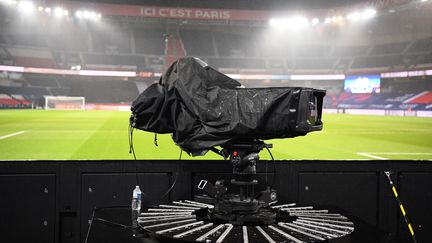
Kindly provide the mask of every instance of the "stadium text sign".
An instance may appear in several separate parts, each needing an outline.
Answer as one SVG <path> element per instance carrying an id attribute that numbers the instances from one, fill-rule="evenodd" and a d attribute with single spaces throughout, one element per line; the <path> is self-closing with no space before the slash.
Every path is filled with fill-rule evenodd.
<path id="1" fill-rule="evenodd" d="M 199 9 L 172 8 L 148 7 L 142 7 L 141 10 L 141 14 L 146 17 L 151 17 L 174 18 L 182 18 L 205 19 L 218 19 L 225 20 L 231 18 L 231 14 L 229 10 L 221 10 Z"/>
<path id="2" fill-rule="evenodd" d="M 238 10 L 216 9 L 190 8 L 181 8 L 159 7 L 141 7 L 141 15 L 145 17 L 166 18 L 196 19 L 217 20 L 264 20 L 268 18 L 268 13 L 261 11 Z"/>
<path id="3" fill-rule="evenodd" d="M 275 15 L 285 15 L 290 13 L 285 11 L 270 11 L 248 10 L 224 9 L 194 8 L 170 7 L 133 5 L 121 4 L 97 3 L 92 3 L 88 6 L 99 12 L 104 16 L 139 16 L 153 18 L 166 18 L 189 19 L 212 20 L 227 20 L 250 21 L 266 21 Z M 331 12 L 341 12 L 339 13 L 350 12 L 356 6 L 360 7 L 364 5 L 367 6 L 373 6 L 378 9 L 386 8 L 390 6 L 402 5 L 412 1 L 410 0 L 376 0 L 374 1 L 362 1 L 357 5 L 332 9 Z M 83 2 L 71 1 L 64 0 L 64 5 L 74 9 L 79 9 L 83 7 Z M 317 10 L 323 16 L 330 14 L 327 10 Z"/>

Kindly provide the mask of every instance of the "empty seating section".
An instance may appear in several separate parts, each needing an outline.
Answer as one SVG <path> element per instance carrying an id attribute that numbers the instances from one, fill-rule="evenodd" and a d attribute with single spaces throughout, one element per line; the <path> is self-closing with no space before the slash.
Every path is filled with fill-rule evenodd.
<path id="1" fill-rule="evenodd" d="M 410 93 L 420 93 L 426 90 L 430 90 L 431 88 L 430 82 L 432 81 L 431 79 L 415 78 L 409 78 L 407 79 L 382 79 L 381 82 L 381 89 L 385 89 L 385 93 L 393 93 L 397 94 Z"/>
<path id="2" fill-rule="evenodd" d="M 254 42 L 254 38 L 250 35 L 232 33 L 222 32 L 218 31 L 213 33 L 216 41 L 216 47 L 220 56 L 233 57 L 257 57 L 257 50 L 256 45 Z"/>
<path id="3" fill-rule="evenodd" d="M 61 34 L 51 35 L 48 41 L 50 50 L 74 51 L 88 51 L 89 48 L 88 43 L 88 33 L 83 31 L 75 31 L 73 32 L 66 32 Z"/>
<path id="4" fill-rule="evenodd" d="M 136 53 L 141 54 L 164 55 L 165 43 L 164 34 L 165 32 L 161 29 L 148 29 L 145 28 L 141 29 L 134 29 L 133 34 L 134 36 Z"/>
<path id="5" fill-rule="evenodd" d="M 417 63 L 420 64 L 432 64 L 432 51 L 431 53 L 419 56 L 417 60 Z"/>
<path id="6" fill-rule="evenodd" d="M 69 91 L 68 96 L 84 96 L 87 103 L 127 103 L 131 102 L 134 98 L 138 96 L 138 90 L 136 86 L 135 82 L 123 82 L 116 80 L 100 80 L 84 79 L 82 78 L 78 80 L 70 80 L 69 87 Z"/>
<path id="7" fill-rule="evenodd" d="M 0 86 L 1 104 L 12 104 L 29 105 L 33 102 L 39 105 L 44 96 L 74 96 L 85 97 L 87 103 L 130 103 L 134 98 L 138 96 L 137 84 L 133 81 L 127 81 L 111 78 L 78 77 L 74 76 L 42 75 L 32 74 L 34 75 L 24 75 L 22 79 L 26 81 L 16 82 L 16 85 L 4 86 Z"/>
<path id="8" fill-rule="evenodd" d="M 398 65 L 402 65 L 404 64 L 403 59 L 401 56 L 372 56 L 368 57 L 359 57 L 355 58 L 354 62 L 351 67 L 354 68 L 367 68 L 386 67 L 390 67 Z"/>
<path id="9" fill-rule="evenodd" d="M 203 57 L 204 56 L 215 56 L 215 51 L 213 36 L 211 31 L 203 30 L 185 30 L 180 30 L 180 35 L 185 49 L 187 54 L 187 55 Z"/>
<path id="10" fill-rule="evenodd" d="M 391 54 L 400 54 L 407 47 L 408 43 L 404 42 L 405 43 L 395 43 L 385 44 L 375 45 L 372 50 L 371 53 L 372 55 Z"/>
<path id="11" fill-rule="evenodd" d="M 279 43 L 280 44 L 270 41 L 266 40 L 266 41 L 259 42 L 257 43 L 259 55 L 263 57 L 273 58 L 277 57 L 278 58 L 292 58 L 294 55 L 294 49 L 292 46 L 286 45 Z"/>
<path id="12" fill-rule="evenodd" d="M 31 104 L 31 102 L 26 99 L 23 95 L 18 95 L 14 94 L 16 95 L 11 95 L 11 97 L 22 104 L 27 105 Z"/>
<path id="13" fill-rule="evenodd" d="M 55 68 L 56 66 L 53 59 L 47 58 L 31 57 L 15 56 L 13 58 L 15 65 L 20 66 L 30 67 L 47 68 Z"/>
<path id="14" fill-rule="evenodd" d="M 318 70 L 327 69 L 331 72 L 348 72 L 358 69 L 379 68 L 383 69 L 422 68 L 424 64 L 432 65 L 432 37 L 423 37 L 416 40 L 401 39 L 397 41 L 377 44 L 372 41 L 367 44 L 360 42 L 353 44 L 346 42 L 334 43 L 329 41 L 317 42 L 312 38 L 305 43 L 293 37 L 282 36 L 278 39 L 266 32 L 262 27 L 251 26 L 247 29 L 233 25 L 226 28 L 219 26 L 213 26 L 191 25 L 172 28 L 168 25 L 157 23 L 152 23 L 147 26 L 140 26 L 112 27 L 108 30 L 97 27 L 88 27 L 84 29 L 68 29 L 59 34 L 55 32 L 48 35 L 18 34 L 0 34 L 0 44 L 8 48 L 20 49 L 29 47 L 36 50 L 49 52 L 52 58 L 45 55 L 40 59 L 36 56 L 18 56 L 10 51 L 10 58 L 7 53 L 1 56 L 0 61 L 13 60 L 15 65 L 40 67 L 69 68 L 75 65 L 80 65 L 85 69 L 87 64 L 91 64 L 91 68 L 104 69 L 103 65 L 118 66 L 133 66 L 162 73 L 164 64 L 154 64 L 149 58 L 165 59 L 166 37 L 168 33 L 172 35 L 179 35 L 187 55 L 201 57 L 220 67 L 234 69 L 243 69 L 248 68 L 265 70 L 269 72 L 279 69 L 286 72 L 294 70 Z M 273 64 L 270 59 L 283 59 L 283 65 Z"/>
<path id="15" fill-rule="evenodd" d="M 0 90 L 0 108 L 26 108 L 31 107 L 31 102 L 29 101 L 21 95 L 10 95 L 2 93 L 1 88 Z"/>
<path id="16" fill-rule="evenodd" d="M 92 41 L 93 51 L 101 53 L 115 54 L 122 53 L 131 53 L 131 47 L 130 42 L 129 33 L 126 32 L 119 29 L 114 30 L 110 29 L 105 31 L 92 31 Z"/>
<path id="17" fill-rule="evenodd" d="M 416 96 L 411 99 L 405 101 L 406 103 L 415 104 L 432 104 L 432 92 L 430 91 L 425 91 Z"/>
<path id="18" fill-rule="evenodd" d="M 19 102 L 18 101 L 13 99 L 8 95 L 4 94 L 0 94 L 0 106 L 15 105 L 19 104 Z"/>
<path id="19" fill-rule="evenodd" d="M 131 55 L 116 55 L 96 54 L 84 54 L 84 60 L 85 58 L 87 64 L 95 64 L 119 66 L 129 65 L 130 66 L 134 66 L 145 65 L 146 61 L 145 56 Z"/>
<path id="20" fill-rule="evenodd" d="M 1 34 L 0 37 L 0 44 L 7 44 L 7 42 Z"/>
<path id="21" fill-rule="evenodd" d="M 333 59 L 329 59 L 325 58 L 321 59 L 314 58 L 310 58 L 308 59 L 297 59 L 296 62 L 296 69 L 332 69 L 333 64 L 334 66 L 335 60 Z"/>
<path id="22" fill-rule="evenodd" d="M 26 80 L 31 86 L 38 87 L 58 87 L 59 85 L 54 77 L 47 75 L 43 76 L 37 75 L 28 75 L 26 76 Z"/>
<path id="23" fill-rule="evenodd" d="M 241 27 L 234 25 L 203 25 L 197 24 L 177 26 L 152 22 L 147 25 L 130 25 L 125 24 L 125 28 L 115 27 L 105 30 L 95 26 L 90 26 L 51 33 L 46 35 L 0 33 L 0 65 L 10 65 L 69 69 L 78 65 L 83 69 L 154 71 L 160 73 L 165 68 L 166 34 L 179 35 L 181 42 L 176 41 L 175 49 L 182 42 L 186 55 L 201 57 L 212 66 L 228 73 L 308 74 L 325 73 L 377 73 L 389 71 L 429 69 L 432 64 L 432 37 L 423 37 L 416 40 L 400 39 L 383 43 L 377 39 L 377 43 L 359 41 L 354 43 L 344 42 L 331 43 L 326 39 L 322 42 L 312 38 L 303 43 L 295 36 L 285 36 L 280 39 L 276 38 L 258 26 Z M 125 81 L 112 78 L 97 78 L 53 75 L 25 74 L 19 85 L 0 86 L 0 105 L 27 105 L 47 95 L 68 96 L 85 96 L 88 103 L 129 103 L 139 94 L 135 81 Z M 409 103 L 413 109 L 430 109 L 432 96 L 429 83 L 415 78 L 405 79 L 391 79 L 383 78 L 381 82 L 381 94 L 342 94 L 343 87 L 329 86 L 324 88 L 330 91 L 325 99 L 325 106 L 336 108 L 399 109 L 405 109 Z M 263 82 L 262 80 L 250 80 L 244 84 L 258 87 L 272 85 L 279 85 L 278 81 Z M 280 85 L 292 85 L 292 80 L 283 83 Z M 302 82 L 297 85 L 306 86 L 312 83 Z"/>
<path id="24" fill-rule="evenodd" d="M 365 56 L 370 47 L 368 46 L 346 46 L 340 45 L 342 46 L 335 46 L 335 48 L 333 52 L 333 56 Z"/>
<path id="25" fill-rule="evenodd" d="M 430 38 L 420 39 L 416 41 L 411 45 L 407 51 L 409 53 L 427 52 L 431 52 L 432 48 L 432 37 Z"/>
<path id="26" fill-rule="evenodd" d="M 327 108 L 352 109 L 376 109 L 399 110 L 404 110 L 408 109 L 417 110 L 432 110 L 432 91 L 425 91 L 418 93 L 406 93 L 396 94 L 392 93 L 382 94 L 357 94 L 343 93 L 339 95 L 331 93 L 327 94 L 324 100 L 324 107 Z"/>
<path id="27" fill-rule="evenodd" d="M 19 46 L 26 46 L 43 47 L 47 47 L 47 39 L 46 35 L 40 34 L 39 35 L 33 34 L 32 35 L 26 34 L 14 34 L 12 35 L 8 35 L 7 37 L 14 45 Z"/>
<path id="28" fill-rule="evenodd" d="M 325 45 L 303 45 L 296 48 L 295 49 L 295 54 L 298 58 L 305 57 L 318 57 L 327 56 L 330 54 L 330 50 L 329 46 Z"/>
<path id="29" fill-rule="evenodd" d="M 208 61 L 209 65 L 216 68 L 227 69 L 234 69 L 232 68 L 241 69 L 263 69 L 264 66 L 265 68 L 265 64 L 264 60 L 260 59 L 248 58 L 209 58 Z"/>

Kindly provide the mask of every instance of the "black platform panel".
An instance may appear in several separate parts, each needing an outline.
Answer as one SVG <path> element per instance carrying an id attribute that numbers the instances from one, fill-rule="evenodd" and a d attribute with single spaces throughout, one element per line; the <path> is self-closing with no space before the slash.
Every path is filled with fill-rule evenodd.
<path id="1" fill-rule="evenodd" d="M 399 175 L 399 196 L 404 206 L 405 211 L 410 219 L 418 242 L 430 242 L 432 233 L 432 215 L 431 211 L 432 205 L 432 173 L 416 173 L 404 172 Z M 399 221 L 399 236 L 406 242 L 410 242 L 410 233 L 398 208 Z"/>
<path id="2" fill-rule="evenodd" d="M 55 238 L 55 210 L 56 190 L 55 186 L 56 178 L 54 174 L 15 174 L 11 175 L 0 175 L 0 242 L 54 242 Z"/>
<path id="3" fill-rule="evenodd" d="M 234 178 L 233 173 L 194 173 L 192 182 L 192 190 L 193 195 L 199 195 L 203 193 L 203 191 L 196 188 L 201 180 L 206 180 L 213 184 L 218 180 L 224 180 L 225 186 L 228 186 L 229 190 L 229 193 L 239 193 L 237 186 L 231 185 L 230 180 Z M 276 183 L 273 179 L 273 174 L 269 172 L 266 177 L 266 173 L 256 173 L 255 178 L 260 182 L 254 187 L 255 193 L 257 193 L 266 189 L 267 185 L 271 187 L 271 189 L 278 189 Z"/>
<path id="4" fill-rule="evenodd" d="M 377 225 L 378 195 L 378 177 L 377 173 L 370 172 L 345 172 L 341 173 L 335 172 L 318 172 L 316 173 L 299 173 L 298 178 L 298 196 L 299 194 L 298 203 L 304 205 L 329 205 L 346 212 L 350 215 L 355 215 L 373 225 Z"/>
<path id="5" fill-rule="evenodd" d="M 82 174 L 81 205 L 81 242 L 84 242 L 92 212 L 95 207 L 101 207 L 125 205 L 131 205 L 132 192 L 137 182 L 137 178 L 136 174 L 130 173 L 102 173 L 100 174 Z M 152 204 L 165 203 L 170 200 L 169 195 L 161 200 L 161 196 L 169 189 L 172 178 L 168 173 L 138 173 L 138 179 L 141 190 L 143 193 L 143 199 L 142 204 Z"/>

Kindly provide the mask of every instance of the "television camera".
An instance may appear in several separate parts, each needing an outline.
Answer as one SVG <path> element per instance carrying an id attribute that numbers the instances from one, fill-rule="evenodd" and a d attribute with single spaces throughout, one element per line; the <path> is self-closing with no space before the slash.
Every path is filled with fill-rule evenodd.
<path id="1" fill-rule="evenodd" d="M 203 155 L 210 150 L 229 160 L 232 166 L 232 178 L 229 183 L 238 189 L 238 193 L 229 193 L 225 181 L 219 180 L 213 184 L 206 180 L 201 180 L 198 187 L 204 195 L 196 195 L 194 200 L 177 204 L 177 210 L 197 209 L 193 213 L 199 222 L 209 222 L 213 224 L 260 227 L 266 225 L 270 227 L 281 222 L 291 222 L 297 218 L 287 212 L 287 205 L 276 206 L 277 200 L 277 191 L 268 187 L 263 191 L 255 193 L 255 186 L 259 183 L 255 177 L 260 150 L 273 148 L 271 144 L 265 143 L 264 140 L 279 138 L 291 138 L 305 135 L 310 132 L 322 130 L 323 124 L 321 120 L 325 90 L 297 87 L 245 88 L 237 81 L 215 70 L 198 58 L 188 57 L 177 60 L 157 82 L 151 85 L 138 96 L 131 106 L 132 114 L 130 118 L 131 127 L 155 133 L 171 133 L 174 141 L 182 150 L 194 156 Z M 187 234 L 179 234 L 180 238 Z"/>

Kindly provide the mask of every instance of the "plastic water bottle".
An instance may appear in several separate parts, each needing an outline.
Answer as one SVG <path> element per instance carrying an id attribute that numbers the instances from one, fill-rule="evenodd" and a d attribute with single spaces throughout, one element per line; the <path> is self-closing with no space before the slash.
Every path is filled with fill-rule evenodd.
<path id="1" fill-rule="evenodd" d="M 132 210 L 134 211 L 138 211 L 138 213 L 141 209 L 141 199 L 142 193 L 138 185 L 137 185 L 135 189 L 133 190 L 132 205 Z"/>

